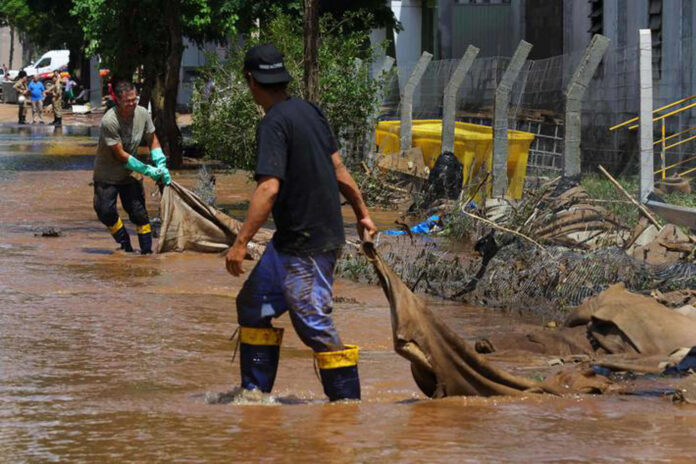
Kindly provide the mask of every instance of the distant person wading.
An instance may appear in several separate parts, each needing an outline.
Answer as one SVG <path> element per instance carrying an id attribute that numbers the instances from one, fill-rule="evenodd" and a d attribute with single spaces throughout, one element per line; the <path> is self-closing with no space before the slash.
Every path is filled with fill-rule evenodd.
<path id="1" fill-rule="evenodd" d="M 115 240 L 123 250 L 129 252 L 133 251 L 129 235 L 118 213 L 116 203 L 118 196 L 130 219 L 136 226 L 141 255 L 152 253 L 152 239 L 151 228 L 145 204 L 145 197 L 141 174 L 167 185 L 172 181 L 166 165 L 166 158 L 155 134 L 155 127 L 147 110 L 137 104 L 138 96 L 135 88 L 131 82 L 120 82 L 115 86 L 116 106 L 106 112 L 100 124 L 100 135 L 94 169 L 94 208 L 100 221 L 108 228 Z M 143 163 L 137 156 L 137 149 L 141 140 L 145 140 L 150 150 L 150 157 L 155 166 Z"/>
<path id="2" fill-rule="evenodd" d="M 248 390 L 258 389 L 267 393 L 272 390 L 278 365 L 283 329 L 272 327 L 271 321 L 287 311 L 299 338 L 313 350 L 320 373 L 324 391 L 331 401 L 360 398 L 360 386 L 357 367 L 358 347 L 342 343 L 331 318 L 333 274 L 336 261 L 345 242 L 339 192 L 349 201 L 356 215 L 359 234 L 371 236 L 377 232 L 357 186 L 342 162 L 330 127 L 322 111 L 314 104 L 287 94 L 287 83 L 292 79 L 284 67 L 282 54 L 271 43 L 251 48 L 246 55 L 243 72 L 255 102 L 263 107 L 266 113 L 257 130 L 257 161 L 255 175 L 257 186 L 251 200 L 247 218 L 226 258 L 227 270 L 236 277 L 245 272 L 242 265 L 247 251 L 247 244 L 272 212 L 277 231 L 237 297 L 237 311 L 240 328 L 241 387 Z"/>

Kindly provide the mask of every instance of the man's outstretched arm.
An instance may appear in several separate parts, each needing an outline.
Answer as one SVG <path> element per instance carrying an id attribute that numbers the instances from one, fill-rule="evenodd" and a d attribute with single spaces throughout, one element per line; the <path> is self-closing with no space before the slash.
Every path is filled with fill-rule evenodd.
<path id="1" fill-rule="evenodd" d="M 257 187 L 252 196 L 246 220 L 242 226 L 233 245 L 229 250 L 226 256 L 226 267 L 229 273 L 235 276 L 238 276 L 245 272 L 242 263 L 246 255 L 248 243 L 268 218 L 278 193 L 280 185 L 279 179 L 275 177 L 263 176 L 258 180 Z"/>
<path id="2" fill-rule="evenodd" d="M 339 153 L 335 152 L 331 156 L 335 170 L 340 192 L 352 207 L 357 219 L 357 228 L 360 239 L 367 238 L 371 239 L 377 232 L 377 228 L 371 218 L 368 210 L 361 193 L 357 185 L 342 161 Z"/>

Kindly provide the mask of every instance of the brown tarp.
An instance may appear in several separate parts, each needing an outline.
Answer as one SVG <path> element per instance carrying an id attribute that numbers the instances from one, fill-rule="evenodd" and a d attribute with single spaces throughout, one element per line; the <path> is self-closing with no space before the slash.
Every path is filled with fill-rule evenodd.
<path id="1" fill-rule="evenodd" d="M 162 222 L 156 253 L 162 253 L 172 251 L 222 252 L 228 249 L 233 243 L 243 223 L 230 217 L 213 207 L 207 204 L 199 197 L 176 182 L 172 182 L 169 186 L 164 187 L 161 198 L 160 207 L 160 214 Z M 253 258 L 258 258 L 263 252 L 265 246 L 272 237 L 272 232 L 266 229 L 261 229 L 255 236 L 248 246 L 249 255 Z"/>
<path id="2" fill-rule="evenodd" d="M 579 354 L 587 354 L 594 358 L 596 364 L 615 370 L 630 370 L 642 372 L 661 372 L 666 366 L 678 363 L 683 355 L 674 357 L 681 349 L 696 346 L 696 318 L 668 308 L 653 298 L 629 292 L 623 284 L 615 284 L 600 294 L 587 300 L 569 315 L 563 326 L 557 329 L 534 328 L 524 333 L 512 333 L 476 342 L 477 351 L 484 353 L 526 350 L 534 353 L 563 356 Z"/>
<path id="3" fill-rule="evenodd" d="M 423 393 L 434 398 L 462 395 L 467 396 L 518 395 L 526 393 L 602 392 L 610 385 L 606 378 L 594 375 L 591 371 L 572 370 L 558 373 L 542 383 L 510 374 L 495 366 L 482 355 L 478 353 L 435 315 L 418 296 L 412 293 L 393 271 L 385 264 L 372 243 L 364 241 L 363 250 L 373 264 L 390 306 L 395 351 L 411 362 L 411 368 L 414 379 Z"/>
<path id="4" fill-rule="evenodd" d="M 684 347 L 696 346 L 696 319 L 684 315 L 670 309 L 650 297 L 629 292 L 622 283 L 613 285 L 595 297 L 589 299 L 574 311 L 565 323 L 567 327 L 585 326 L 593 340 L 609 354 L 626 353 L 647 355 L 668 355 L 675 350 Z"/>

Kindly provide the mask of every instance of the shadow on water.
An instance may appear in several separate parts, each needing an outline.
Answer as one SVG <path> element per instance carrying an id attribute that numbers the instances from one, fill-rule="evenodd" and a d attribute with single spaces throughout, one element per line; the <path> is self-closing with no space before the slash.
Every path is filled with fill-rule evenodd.
<path id="1" fill-rule="evenodd" d="M 101 248 L 81 248 L 82 253 L 97 255 L 110 255 L 114 253 L 112 250 L 105 249 Z"/>

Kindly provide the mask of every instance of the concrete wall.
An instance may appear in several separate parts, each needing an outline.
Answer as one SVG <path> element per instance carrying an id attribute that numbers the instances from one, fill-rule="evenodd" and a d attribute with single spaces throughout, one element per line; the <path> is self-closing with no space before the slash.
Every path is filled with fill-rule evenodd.
<path id="1" fill-rule="evenodd" d="M 693 86 L 694 76 L 692 52 L 694 43 L 693 23 L 696 19 L 692 0 L 663 0 L 662 21 L 662 59 L 661 63 L 662 73 L 654 82 L 654 98 L 657 106 L 691 94 L 696 90 Z M 648 28 L 648 0 L 604 0 L 604 34 L 612 40 L 612 48 L 638 47 L 638 29 Z M 590 3 L 565 0 L 567 4 L 573 5 L 573 13 L 566 18 L 570 25 L 566 30 L 568 41 L 565 54 L 582 49 L 589 37 L 583 35 L 588 14 L 582 8 Z"/>
<path id="2" fill-rule="evenodd" d="M 177 99 L 177 105 L 187 106 L 191 104 L 194 80 L 197 75 L 197 69 L 206 64 L 206 54 L 211 53 L 217 54 L 221 59 L 224 55 L 225 51 L 225 47 L 219 47 L 213 43 L 208 43 L 203 47 L 199 47 L 184 37 L 184 49 L 180 71 L 180 81 Z"/>
<path id="3" fill-rule="evenodd" d="M 19 38 L 19 33 L 15 30 L 14 39 L 14 51 L 12 61 L 12 66 L 10 66 L 10 38 L 11 36 L 9 27 L 0 27 L 0 65 L 4 64 L 7 65 L 8 69 L 18 69 L 26 63 L 22 62 L 23 58 L 22 56 L 23 48 Z"/>
<path id="4" fill-rule="evenodd" d="M 421 54 L 422 5 L 421 0 L 393 0 L 390 5 L 396 17 L 401 23 L 404 29 L 399 33 L 394 32 L 397 65 L 404 65 L 416 63 Z"/>

